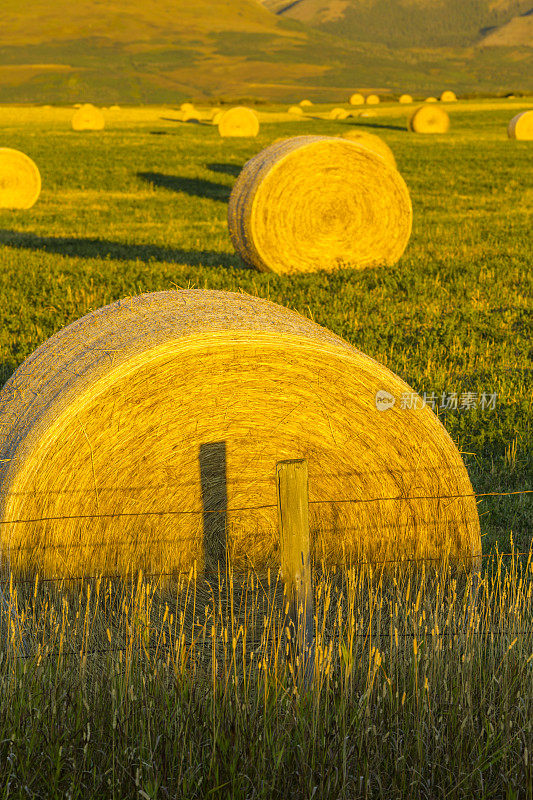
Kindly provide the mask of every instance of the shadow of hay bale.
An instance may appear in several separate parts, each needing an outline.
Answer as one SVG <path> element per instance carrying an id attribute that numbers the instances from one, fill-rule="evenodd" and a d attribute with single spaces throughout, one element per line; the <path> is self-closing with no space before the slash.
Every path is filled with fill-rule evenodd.
<path id="1" fill-rule="evenodd" d="M 136 176 L 155 187 L 162 188 L 178 193 L 185 193 L 189 195 L 216 200 L 224 203 L 228 202 L 230 194 L 230 188 L 224 185 L 207 180 L 198 178 L 190 178 L 165 174 L 156 172 L 138 172 Z"/>

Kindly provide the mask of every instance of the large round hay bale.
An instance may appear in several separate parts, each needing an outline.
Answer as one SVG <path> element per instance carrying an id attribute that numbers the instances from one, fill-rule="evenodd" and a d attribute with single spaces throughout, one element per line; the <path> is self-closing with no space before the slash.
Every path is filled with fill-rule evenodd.
<path id="1" fill-rule="evenodd" d="M 331 110 L 328 115 L 330 119 L 345 119 L 350 116 L 350 112 L 347 110 L 340 107 L 336 107 Z"/>
<path id="2" fill-rule="evenodd" d="M 413 99 L 411 95 L 407 94 L 401 94 L 399 98 L 399 103 L 402 104 L 409 104 L 413 102 Z"/>
<path id="3" fill-rule="evenodd" d="M 91 104 L 84 104 L 78 109 L 77 109 L 72 118 L 72 127 L 74 131 L 95 130 L 102 130 L 105 126 L 105 119 L 102 111 Z"/>
<path id="4" fill-rule="evenodd" d="M 349 101 L 351 105 L 360 105 L 364 104 L 365 100 L 364 96 L 359 93 L 355 93 L 350 96 Z"/>
<path id="5" fill-rule="evenodd" d="M 462 557 L 477 566 L 480 553 L 480 530 L 475 496 L 459 453 L 440 421 L 429 408 L 403 408 L 402 396 L 417 397 L 398 376 L 330 332 L 290 310 L 253 296 L 215 291 L 189 290 L 145 294 L 98 309 L 62 330 L 39 347 L 19 368 L 0 393 L 0 552 L 3 564 L 16 576 L 38 572 L 41 577 L 190 570 L 194 563 L 211 571 L 229 551 L 234 569 L 280 566 L 275 465 L 281 460 L 306 458 L 309 466 L 310 527 L 313 555 L 331 565 L 344 559 L 367 560 Z"/>
<path id="6" fill-rule="evenodd" d="M 374 105 L 379 104 L 380 100 L 379 96 L 376 94 L 369 94 L 366 99 L 366 103 L 369 105 Z"/>
<path id="7" fill-rule="evenodd" d="M 218 129 L 221 137 L 255 137 L 259 131 L 259 121 L 257 116 L 253 110 L 243 106 L 237 106 L 223 112 L 222 116 L 218 123 Z"/>
<path id="8" fill-rule="evenodd" d="M 307 99 L 304 99 L 300 101 L 299 105 L 303 107 L 309 107 L 313 105 L 312 101 L 311 101 Z"/>
<path id="9" fill-rule="evenodd" d="M 302 107 L 299 105 L 293 105 L 288 108 L 288 113 L 299 116 L 303 116 L 304 112 Z"/>
<path id="10" fill-rule="evenodd" d="M 449 116 L 446 111 L 438 106 L 429 105 L 421 106 L 414 110 L 408 121 L 408 129 L 413 132 L 420 133 L 431 133 L 438 134 L 448 132 L 450 124 Z"/>
<path id="11" fill-rule="evenodd" d="M 269 146 L 245 164 L 230 195 L 228 218 L 230 234 L 236 250 L 246 262 L 261 270 L 282 273 L 297 273 L 351 266 L 361 268 L 369 266 L 394 264 L 403 253 L 411 233 L 412 213 L 409 192 L 400 174 L 375 153 L 341 137 L 299 136 Z"/>
<path id="12" fill-rule="evenodd" d="M 441 94 L 440 98 L 441 102 L 454 102 L 458 99 L 457 98 L 455 94 L 452 90 L 446 90 L 441 93 Z"/>
<path id="13" fill-rule="evenodd" d="M 390 148 L 382 138 L 374 134 L 361 130 L 350 128 L 349 130 L 341 134 L 342 138 L 348 139 L 368 149 L 382 157 L 389 164 L 396 169 L 397 167 L 394 155 Z"/>
<path id="14" fill-rule="evenodd" d="M 512 118 L 508 126 L 508 137 L 512 139 L 521 140 L 533 140 L 533 110 L 529 110 L 521 112 Z"/>
<path id="15" fill-rule="evenodd" d="M 33 160 L 25 154 L 15 149 L 1 147 L 0 152 L 0 208 L 11 209 L 29 209 L 36 203 L 41 191 L 41 178 L 39 170 Z"/>

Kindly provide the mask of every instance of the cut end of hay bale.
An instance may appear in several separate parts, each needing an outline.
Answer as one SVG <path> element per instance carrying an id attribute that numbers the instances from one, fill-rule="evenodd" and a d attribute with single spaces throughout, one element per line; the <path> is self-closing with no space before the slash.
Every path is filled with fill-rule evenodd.
<path id="1" fill-rule="evenodd" d="M 300 136 L 271 145 L 249 161 L 243 169 L 231 193 L 228 214 L 229 231 L 235 248 L 245 261 L 261 270 L 282 273 L 294 273 L 394 264 L 401 256 L 409 240 L 412 220 L 411 202 L 407 188 L 399 173 L 372 151 L 346 139 L 338 137 Z"/>
<path id="2" fill-rule="evenodd" d="M 41 191 L 41 178 L 39 170 L 32 159 L 20 151 L 10 148 L 0 148 L 0 208 L 11 209 L 29 209 L 36 203 Z"/>
<path id="3" fill-rule="evenodd" d="M 185 102 L 180 105 L 180 110 L 184 112 L 191 112 L 195 111 L 195 107 L 193 103 L 189 102 Z"/>
<path id="4" fill-rule="evenodd" d="M 455 102 L 457 99 L 456 94 L 451 90 L 446 90 L 441 93 L 440 100 L 442 102 Z"/>
<path id="5" fill-rule="evenodd" d="M 426 104 L 427 103 L 434 103 L 438 102 L 438 101 L 437 97 L 431 96 L 430 96 L 425 99 Z"/>
<path id="6" fill-rule="evenodd" d="M 378 95 L 376 94 L 369 94 L 366 99 L 366 103 L 369 105 L 375 105 L 380 103 L 380 99 Z"/>
<path id="7" fill-rule="evenodd" d="M 409 104 L 413 102 L 413 99 L 411 95 L 407 94 L 401 94 L 399 98 L 399 103 L 404 104 Z"/>
<path id="8" fill-rule="evenodd" d="M 408 121 L 408 129 L 413 132 L 418 133 L 440 134 L 448 132 L 450 125 L 450 118 L 446 111 L 438 106 L 431 104 L 419 107 L 413 112 Z"/>
<path id="9" fill-rule="evenodd" d="M 99 130 L 103 130 L 105 126 L 105 119 L 102 111 L 91 104 L 83 104 L 74 114 L 72 118 L 72 127 L 74 131 Z"/>
<path id="10" fill-rule="evenodd" d="M 402 409 L 398 398 L 412 391 L 398 376 L 330 332 L 294 312 L 257 297 L 217 291 L 188 290 L 150 293 L 98 309 L 58 332 L 25 361 L 0 393 L 2 435 L 0 446 L 0 548 L 3 567 L 15 577 L 33 574 L 49 577 L 188 571 L 194 566 L 214 572 L 229 552 L 233 568 L 280 568 L 275 466 L 280 460 L 307 459 L 309 469 L 310 529 L 312 557 L 328 564 L 362 560 L 459 558 L 476 565 L 481 551 L 476 498 L 458 450 L 431 408 Z M 384 394 L 399 401 L 380 411 L 378 399 Z"/>
<path id="11" fill-rule="evenodd" d="M 303 107 L 309 107 L 313 105 L 312 101 L 311 101 L 307 99 L 304 99 L 300 101 L 299 105 Z"/>
<path id="12" fill-rule="evenodd" d="M 351 105 L 360 105 L 364 104 L 365 100 L 364 96 L 359 93 L 355 93 L 350 96 L 349 101 Z"/>
<path id="13" fill-rule="evenodd" d="M 396 169 L 397 167 L 394 155 L 390 148 L 382 138 L 374 134 L 369 133 L 363 130 L 351 129 L 341 134 L 342 138 L 348 139 L 370 150 L 380 156 L 391 166 Z"/>
<path id="14" fill-rule="evenodd" d="M 218 123 L 218 129 L 221 137 L 256 137 L 259 131 L 259 121 L 257 116 L 253 110 L 243 106 L 238 106 L 224 111 Z"/>
<path id="15" fill-rule="evenodd" d="M 288 108 L 288 113 L 299 116 L 303 116 L 304 112 L 302 107 L 299 105 L 293 105 Z"/>
<path id="16" fill-rule="evenodd" d="M 527 141 L 533 140 L 533 110 L 528 110 L 518 114 L 509 122 L 508 129 L 508 137 L 512 139 Z"/>

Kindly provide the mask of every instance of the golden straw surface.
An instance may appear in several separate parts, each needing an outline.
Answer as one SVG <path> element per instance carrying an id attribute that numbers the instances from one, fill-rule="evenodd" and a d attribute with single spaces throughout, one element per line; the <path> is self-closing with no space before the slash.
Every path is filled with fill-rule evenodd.
<path id="1" fill-rule="evenodd" d="M 379 96 L 375 94 L 371 94 L 367 96 L 366 101 L 367 104 L 372 105 L 379 104 L 380 100 Z"/>
<path id="2" fill-rule="evenodd" d="M 331 109 L 328 115 L 330 119 L 345 119 L 349 117 L 350 113 L 348 110 L 338 107 Z"/>
<path id="3" fill-rule="evenodd" d="M 429 104 L 420 107 L 414 110 L 408 121 L 408 129 L 413 132 L 420 133 L 434 133 L 436 134 L 448 132 L 450 124 L 449 116 L 446 111 L 437 105 Z"/>
<path id="4" fill-rule="evenodd" d="M 399 103 L 404 104 L 409 104 L 413 102 L 413 99 L 411 95 L 407 94 L 401 94 L 399 98 Z"/>
<path id="5" fill-rule="evenodd" d="M 457 99 L 455 92 L 451 90 L 446 90 L 441 93 L 440 100 L 442 102 L 455 102 Z"/>
<path id="6" fill-rule="evenodd" d="M 263 271 L 295 273 L 334 269 L 350 266 L 360 268 L 379 265 L 393 265 L 401 256 L 410 238 L 412 214 L 409 192 L 400 174 L 372 151 L 344 138 L 319 136 L 298 136 L 272 144 L 246 163 L 235 184 L 230 197 L 228 212 L 229 231 L 234 247 L 245 261 Z"/>
<path id="7" fill-rule="evenodd" d="M 37 572 L 44 576 L 188 569 L 194 564 L 211 568 L 227 547 L 235 566 L 279 566 L 275 470 L 279 460 L 306 458 L 309 465 L 310 518 L 313 555 L 335 564 L 344 556 L 355 559 L 463 557 L 478 564 L 480 533 L 475 497 L 460 455 L 441 423 L 428 407 L 403 408 L 399 398 L 412 391 L 400 378 L 338 337 L 292 311 L 256 297 L 216 291 L 189 290 L 160 292 L 123 300 L 93 312 L 58 332 L 36 350 L 19 368 L 0 393 L 0 552 L 3 565 L 16 574 Z M 397 400 L 387 411 L 375 408 L 380 391 Z"/>
<path id="8" fill-rule="evenodd" d="M 299 105 L 303 107 L 308 107 L 313 105 L 312 101 L 311 101 L 307 99 L 304 99 L 300 101 Z"/>
<path id="9" fill-rule="evenodd" d="M 430 96 L 425 99 L 426 104 L 427 103 L 434 103 L 438 102 L 438 101 L 437 97 L 431 96 Z"/>
<path id="10" fill-rule="evenodd" d="M 350 96 L 349 101 L 351 105 L 359 105 L 364 104 L 365 100 L 363 95 L 359 93 L 355 93 Z"/>
<path id="11" fill-rule="evenodd" d="M 341 134 L 342 138 L 348 139 L 370 150 L 379 155 L 388 163 L 396 169 L 397 167 L 394 155 L 390 148 L 382 138 L 374 134 L 369 133 L 366 131 L 354 128 L 353 127 Z"/>
<path id="12" fill-rule="evenodd" d="M 521 140 L 533 140 L 533 110 L 528 110 L 518 114 L 509 122 L 508 129 L 508 137 L 512 139 Z"/>
<path id="13" fill-rule="evenodd" d="M 105 126 L 105 119 L 102 111 L 91 104 L 85 104 L 76 110 L 72 118 L 72 127 L 74 131 L 93 130 L 102 130 Z"/>
<path id="14" fill-rule="evenodd" d="M 41 178 L 39 170 L 32 159 L 20 151 L 10 148 L 0 148 L 0 208 L 13 209 L 29 209 L 36 203 L 41 191 Z"/>
<path id="15" fill-rule="evenodd" d="M 259 121 L 257 116 L 254 111 L 246 107 L 238 106 L 225 111 L 222 115 L 218 123 L 218 129 L 221 137 L 255 137 L 259 131 Z"/>

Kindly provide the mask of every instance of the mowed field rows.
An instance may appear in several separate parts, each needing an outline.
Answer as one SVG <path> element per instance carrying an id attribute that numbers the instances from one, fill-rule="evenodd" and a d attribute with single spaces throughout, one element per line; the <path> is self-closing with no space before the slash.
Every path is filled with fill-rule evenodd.
<path id="1" fill-rule="evenodd" d="M 283 107 L 260 107 L 260 131 L 255 139 L 222 139 L 210 123 L 180 123 L 170 106 L 105 110 L 106 130 L 75 133 L 70 126 L 73 108 L 1 107 L 2 146 L 18 148 L 35 160 L 41 172 L 43 187 L 40 199 L 30 211 L 0 211 L 0 378 L 2 385 L 26 356 L 54 332 L 88 312 L 122 297 L 174 287 L 216 288 L 249 292 L 293 308 L 341 336 L 394 371 L 415 389 L 443 407 L 442 395 L 473 393 L 469 408 L 439 408 L 439 415 L 464 455 L 476 493 L 516 492 L 531 489 L 531 328 L 531 218 L 533 175 L 532 144 L 507 140 L 507 121 L 531 104 L 523 99 L 448 103 L 452 127 L 447 135 L 419 135 L 407 132 L 406 119 L 412 108 L 383 104 L 364 115 L 340 121 L 325 119 L 331 106 L 309 107 L 305 116 L 292 118 Z M 245 266 L 233 252 L 227 229 L 227 202 L 233 184 L 245 161 L 278 137 L 312 133 L 334 135 L 355 127 L 381 136 L 392 149 L 412 197 L 414 218 L 412 238 L 401 261 L 393 268 L 351 269 L 289 277 L 257 272 Z M 528 494 L 479 498 L 484 552 L 509 549 L 511 537 L 520 550 L 528 550 L 531 540 L 531 503 Z M 481 395 L 498 395 L 493 407 L 481 408 Z"/>

